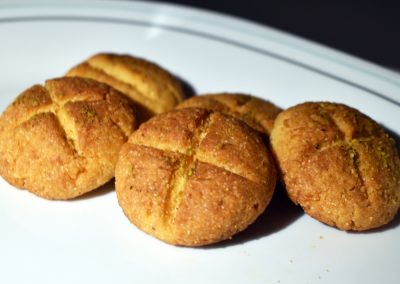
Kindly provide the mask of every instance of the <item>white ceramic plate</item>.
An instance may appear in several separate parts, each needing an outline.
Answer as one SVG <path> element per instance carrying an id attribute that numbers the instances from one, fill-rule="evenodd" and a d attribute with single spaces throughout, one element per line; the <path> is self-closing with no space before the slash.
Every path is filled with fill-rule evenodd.
<path id="1" fill-rule="evenodd" d="M 249 93 L 271 100 L 283 108 L 305 101 L 327 100 L 345 103 L 361 110 L 391 130 L 396 137 L 400 134 L 400 78 L 398 74 L 369 63 L 259 25 L 203 11 L 160 4 L 136 2 L 40 2 L 35 5 L 31 2 L 1 1 L 0 6 L 0 107 L 2 111 L 22 90 L 36 83 L 43 83 L 46 79 L 60 76 L 72 66 L 98 51 L 110 51 L 137 55 L 159 63 L 186 81 L 199 93 L 227 91 Z M 182 248 L 165 244 L 139 231 L 126 219 L 118 205 L 112 183 L 98 191 L 73 201 L 48 201 L 21 190 L 17 190 L 0 178 L 0 283 L 290 283 L 399 283 L 400 243 L 400 217 L 384 228 L 367 233 L 346 233 L 324 225 L 307 216 L 285 199 L 277 196 L 266 211 L 255 224 L 229 241 L 206 248 Z"/>

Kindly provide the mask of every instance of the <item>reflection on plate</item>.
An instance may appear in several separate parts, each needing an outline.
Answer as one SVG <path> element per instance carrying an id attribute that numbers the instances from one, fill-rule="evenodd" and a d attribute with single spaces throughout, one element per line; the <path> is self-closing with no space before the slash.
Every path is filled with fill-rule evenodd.
<path id="1" fill-rule="evenodd" d="M 400 75 L 383 68 L 317 45 L 251 23 L 200 11 L 161 4 L 134 2 L 88 2 L 40 3 L 36 5 L 3 1 L 0 5 L 1 68 L 0 73 L 1 111 L 22 91 L 34 84 L 63 74 L 72 66 L 98 51 L 108 51 L 133 54 L 157 62 L 176 74 L 198 93 L 227 91 L 248 93 L 265 98 L 284 108 L 305 101 L 327 100 L 345 103 L 359 109 L 381 123 L 398 139 L 400 134 L 399 120 L 400 116 Z M 0 247 L 1 283 L 111 283 L 206 283 L 398 283 L 397 270 L 399 260 L 400 217 L 382 229 L 364 233 L 345 233 L 322 224 L 305 215 L 278 192 L 266 212 L 247 230 L 228 241 L 208 247 L 195 249 L 170 246 L 144 234 L 129 223 L 118 206 L 111 182 L 95 193 L 67 202 L 51 202 L 36 197 L 28 192 L 15 189 L 0 179 L 0 225 L 2 229 Z"/>

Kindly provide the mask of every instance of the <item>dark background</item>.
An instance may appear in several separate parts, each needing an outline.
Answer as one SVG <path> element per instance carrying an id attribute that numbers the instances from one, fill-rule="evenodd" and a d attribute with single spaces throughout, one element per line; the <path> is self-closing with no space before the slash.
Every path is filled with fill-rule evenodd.
<path id="1" fill-rule="evenodd" d="M 400 70 L 400 1 L 372 1 L 368 0 L 362 1 L 335 1 L 319 0 L 307 1 L 303 0 L 247 1 L 231 1 L 205 0 L 201 1 L 189 0 L 169 0 L 160 2 L 168 2 L 201 8 L 236 16 L 257 22 L 312 40 L 384 66 Z"/>

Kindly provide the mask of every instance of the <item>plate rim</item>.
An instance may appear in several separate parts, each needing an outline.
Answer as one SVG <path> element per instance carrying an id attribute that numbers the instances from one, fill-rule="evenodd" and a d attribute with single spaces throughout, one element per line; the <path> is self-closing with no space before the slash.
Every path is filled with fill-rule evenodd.
<path id="1" fill-rule="evenodd" d="M 7 8 L 12 10 L 25 9 L 35 9 L 40 7 L 57 8 L 68 7 L 74 9 L 84 6 L 91 7 L 96 4 L 101 9 L 113 7 L 121 8 L 126 5 L 130 7 L 144 7 L 148 9 L 145 13 L 154 13 L 154 9 L 165 6 L 172 15 L 187 12 L 194 13 L 200 17 L 196 19 L 208 23 L 207 18 L 211 17 L 223 22 L 232 23 L 236 25 L 245 25 L 256 29 L 274 33 L 279 36 L 288 38 L 291 42 L 297 42 L 301 44 L 309 45 L 313 48 L 322 51 L 317 54 L 312 53 L 311 56 L 317 59 L 327 59 L 320 57 L 321 53 L 333 53 L 334 56 L 344 59 L 348 58 L 357 61 L 361 64 L 371 65 L 368 70 L 362 69 L 344 64 L 340 61 L 330 58 L 334 64 L 339 64 L 353 72 L 361 72 L 365 75 L 372 76 L 376 79 L 383 81 L 383 83 L 391 85 L 400 91 L 400 75 L 392 71 L 364 60 L 301 38 L 296 37 L 244 19 L 214 12 L 209 12 L 203 9 L 174 4 L 154 2 L 134 1 L 133 2 L 127 1 L 59 1 L 55 2 L 41 1 L 25 2 L 27 1 L 0 1 L 0 8 Z M 193 28 L 180 26 L 167 22 L 167 24 L 155 22 L 151 20 L 147 21 L 113 16 L 107 16 L 80 15 L 71 15 L 66 12 L 61 15 L 41 15 L 19 16 L 3 16 L 1 13 L 8 9 L 1 9 L 0 14 L 0 24 L 22 22 L 56 21 L 83 22 L 95 22 L 119 24 L 151 27 L 155 27 L 163 30 L 177 32 L 183 34 L 200 37 L 237 47 L 254 53 L 281 61 L 347 85 L 384 100 L 400 108 L 400 97 L 393 96 L 364 85 L 355 81 L 325 70 L 325 68 L 302 62 L 302 60 L 293 58 L 280 54 L 274 50 L 271 50 L 237 40 L 207 31 L 197 30 Z M 376 74 L 376 71 L 386 71 L 396 77 L 392 79 L 382 75 Z M 298 47 L 287 43 L 283 43 L 289 47 L 297 49 Z M 232 28 L 232 26 L 223 25 L 223 28 Z M 264 36 L 258 35 L 263 40 L 265 40 Z M 243 33 L 235 30 L 234 32 Z"/>

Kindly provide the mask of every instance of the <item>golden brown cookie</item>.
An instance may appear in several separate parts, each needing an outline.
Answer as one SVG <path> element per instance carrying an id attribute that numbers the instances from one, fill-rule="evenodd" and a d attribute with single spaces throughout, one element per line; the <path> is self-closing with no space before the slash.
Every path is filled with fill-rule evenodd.
<path id="1" fill-rule="evenodd" d="M 274 121 L 276 117 L 281 111 L 281 109 L 269 102 L 253 96 L 243 94 L 225 93 L 219 94 L 207 94 L 193 97 L 179 104 L 176 108 L 196 107 L 208 109 L 221 112 L 225 114 L 230 115 L 245 122 L 254 129 L 262 133 L 269 135 L 273 127 Z"/>
<path id="2" fill-rule="evenodd" d="M 90 79 L 66 77 L 46 81 L 44 86 L 36 85 L 23 92 L 5 111 L 0 119 L 0 173 L 8 182 L 17 187 L 24 188 L 37 195 L 49 199 L 69 199 L 81 195 L 98 187 L 105 183 L 113 177 L 115 165 L 120 148 L 134 129 L 135 123 L 135 117 L 127 99 L 120 93 L 109 86 Z"/>
<path id="3" fill-rule="evenodd" d="M 84 62 L 74 67 L 67 72 L 67 76 L 78 76 L 90 78 L 108 84 L 126 95 L 134 102 L 138 112 L 140 122 L 144 121 L 156 114 L 162 113 L 172 109 L 185 98 L 179 81 L 175 78 L 167 71 L 159 66 L 146 60 L 128 55 L 123 55 L 107 53 L 100 53 L 91 57 Z"/>
<path id="4" fill-rule="evenodd" d="M 341 104 L 316 102 L 297 105 L 283 112 L 277 117 L 274 128 L 270 137 L 273 150 L 278 162 L 289 197 L 297 204 L 301 205 L 307 214 L 325 223 L 343 230 L 349 230 L 362 231 L 382 226 L 392 220 L 397 213 L 400 205 L 400 162 L 394 140 L 388 136 L 384 129 L 371 119 L 357 110 Z"/>
<path id="5" fill-rule="evenodd" d="M 264 211 L 272 196 L 276 181 L 276 174 L 272 158 L 259 135 L 244 123 L 232 117 L 200 108 L 185 108 L 156 116 L 144 124 L 129 137 L 128 143 L 122 147 L 116 167 L 116 190 L 120 206 L 131 222 L 145 232 L 171 244 L 190 246 L 199 246 L 217 242 L 229 238 L 236 233 L 243 230 L 250 224 Z"/>

